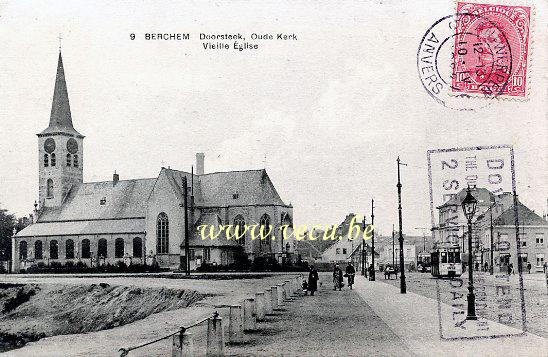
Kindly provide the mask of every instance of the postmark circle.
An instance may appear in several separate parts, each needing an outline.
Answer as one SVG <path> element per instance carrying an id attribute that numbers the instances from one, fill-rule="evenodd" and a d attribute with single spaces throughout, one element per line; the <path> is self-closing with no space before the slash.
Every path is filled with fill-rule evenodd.
<path id="1" fill-rule="evenodd" d="M 439 103 L 449 108 L 462 111 L 478 110 L 491 104 L 490 98 L 494 98 L 502 93 L 509 81 L 512 70 L 512 57 L 510 43 L 502 30 L 493 21 L 471 13 L 449 15 L 437 20 L 426 32 L 422 38 L 417 53 L 417 69 L 421 83 L 428 94 Z M 459 91 L 461 82 L 467 85 L 473 85 L 480 89 L 482 94 L 474 96 Z M 478 22 L 474 28 L 479 31 L 459 31 L 459 22 L 464 21 L 470 22 L 470 18 Z M 492 39 L 495 33 L 497 42 L 487 41 L 486 34 Z"/>

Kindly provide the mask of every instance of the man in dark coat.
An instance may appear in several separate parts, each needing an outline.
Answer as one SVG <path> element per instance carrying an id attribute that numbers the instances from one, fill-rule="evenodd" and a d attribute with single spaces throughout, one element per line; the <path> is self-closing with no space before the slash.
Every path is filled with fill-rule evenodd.
<path id="1" fill-rule="evenodd" d="M 352 262 L 349 262 L 345 270 L 345 273 L 348 278 L 348 284 L 350 289 L 352 289 L 352 285 L 354 284 L 355 270 L 354 265 L 353 267 Z"/>
<path id="2" fill-rule="evenodd" d="M 308 280 L 308 284 L 307 288 L 309 292 L 310 291 L 312 297 L 314 293 L 317 289 L 317 281 L 319 280 L 318 273 L 313 265 L 312 267 L 311 265 Z"/>
<path id="3" fill-rule="evenodd" d="M 334 291 L 335 290 L 339 289 L 339 291 L 341 290 L 343 283 L 343 274 L 338 264 L 335 264 L 335 265 L 333 273 Z"/>

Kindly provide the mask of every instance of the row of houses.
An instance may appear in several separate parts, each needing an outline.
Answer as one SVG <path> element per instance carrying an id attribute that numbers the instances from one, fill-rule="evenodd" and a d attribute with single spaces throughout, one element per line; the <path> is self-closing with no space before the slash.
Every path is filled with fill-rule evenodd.
<path id="1" fill-rule="evenodd" d="M 491 260 L 495 271 L 506 272 L 511 263 L 516 270 L 519 265 L 525 269 L 529 263 L 533 269 L 539 271 L 543 270 L 548 252 L 548 223 L 545 217 L 540 216 L 521 202 L 511 193 L 496 195 L 484 188 L 472 188 L 471 192 L 478 202 L 472 228 L 473 250 L 474 262 L 481 266 L 491 268 Z M 455 244 L 459 244 L 463 253 L 468 253 L 467 236 L 467 221 L 460 205 L 466 194 L 466 188 L 457 194 L 442 205 L 438 207 L 439 224 L 432 228 L 434 241 Z"/>

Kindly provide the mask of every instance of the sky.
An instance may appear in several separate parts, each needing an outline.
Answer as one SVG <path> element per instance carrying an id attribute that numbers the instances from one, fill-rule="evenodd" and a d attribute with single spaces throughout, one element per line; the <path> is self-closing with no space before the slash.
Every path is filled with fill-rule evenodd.
<path id="1" fill-rule="evenodd" d="M 156 177 L 162 166 L 190 171 L 196 152 L 204 152 L 206 172 L 265 168 L 284 201 L 294 206 L 294 224 L 339 224 L 348 213 L 371 215 L 371 199 L 375 198 L 375 223 L 380 232 L 389 233 L 397 222 L 396 157 L 409 165 L 402 168 L 403 232 L 419 235 L 422 227 L 431 227 L 426 152 L 430 149 L 506 144 L 515 146 L 517 190 L 521 201 L 540 214 L 546 211 L 548 194 L 547 103 L 546 2 L 536 1 L 531 46 L 530 94 L 527 101 L 492 100 L 486 107 L 473 111 L 457 111 L 440 105 L 430 97 L 421 84 L 416 67 L 418 45 L 428 28 L 437 20 L 452 13 L 453 1 L 391 1 L 316 2 L 302 1 L 205 1 L 167 2 L 137 1 L 0 1 L 0 65 L 0 137 L 0 206 L 21 216 L 31 212 L 38 195 L 38 155 L 36 134 L 48 126 L 61 33 L 63 60 L 74 126 L 84 136 L 84 182 L 110 180 L 115 169 L 122 179 Z M 252 33 L 295 34 L 298 40 L 274 40 L 259 42 L 259 49 L 252 51 L 204 50 L 198 34 L 220 34 L 240 32 L 249 39 Z M 189 41 L 146 41 L 145 33 L 190 33 Z"/>

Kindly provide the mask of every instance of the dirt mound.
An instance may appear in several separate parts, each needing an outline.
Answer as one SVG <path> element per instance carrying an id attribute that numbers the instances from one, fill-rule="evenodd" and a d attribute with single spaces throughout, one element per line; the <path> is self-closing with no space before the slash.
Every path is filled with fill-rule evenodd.
<path id="1" fill-rule="evenodd" d="M 82 286 L 48 285 L 39 286 L 33 285 L 26 285 L 0 286 L 0 306 L 3 312 L 0 316 L 0 351 L 16 348 L 29 341 L 33 341 L 48 336 L 96 331 L 124 325 L 162 311 L 184 308 L 205 297 L 193 291 L 161 288 L 157 289 L 122 286 L 112 286 L 102 283 Z"/>

